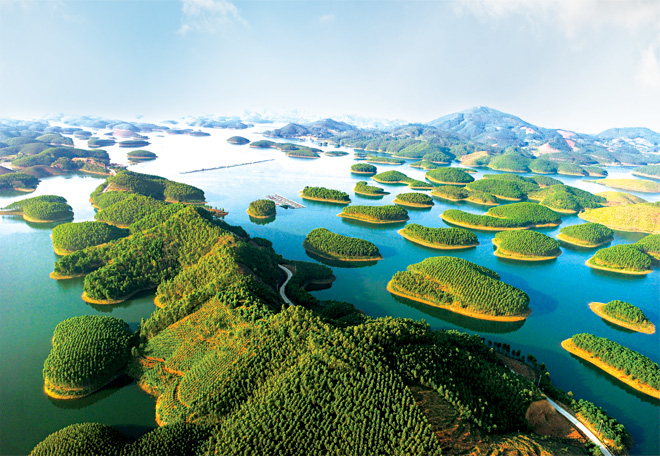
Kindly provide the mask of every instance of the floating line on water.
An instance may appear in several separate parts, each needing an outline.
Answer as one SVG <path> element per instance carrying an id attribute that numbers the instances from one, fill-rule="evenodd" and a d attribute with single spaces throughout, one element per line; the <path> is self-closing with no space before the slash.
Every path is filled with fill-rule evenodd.
<path id="1" fill-rule="evenodd" d="M 237 164 L 220 166 L 211 168 L 206 168 L 180 172 L 180 174 L 187 174 L 207 171 L 214 170 L 229 168 L 254 164 L 261 163 L 275 160 L 273 159 L 265 159 L 267 160 L 262 160 L 258 161 L 242 163 Z"/>

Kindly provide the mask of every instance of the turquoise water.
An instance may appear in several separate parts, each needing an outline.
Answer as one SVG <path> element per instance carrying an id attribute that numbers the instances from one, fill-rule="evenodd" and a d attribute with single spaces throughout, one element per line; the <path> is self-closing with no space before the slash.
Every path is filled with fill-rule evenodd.
<path id="1" fill-rule="evenodd" d="M 658 402 L 644 396 L 561 349 L 560 342 L 578 332 L 588 332 L 615 340 L 658 361 L 660 354 L 658 335 L 646 335 L 623 330 L 603 321 L 589 310 L 588 302 L 620 299 L 638 305 L 656 324 L 660 324 L 659 305 L 660 275 L 657 269 L 648 276 L 632 277 L 595 271 L 584 264 L 594 251 L 565 249 L 558 259 L 541 263 L 524 263 L 500 259 L 493 255 L 492 232 L 477 232 L 481 244 L 473 249 L 444 253 L 411 243 L 396 233 L 404 225 L 374 226 L 337 217 L 342 206 L 301 200 L 298 192 L 307 185 L 330 187 L 348 192 L 355 204 L 379 205 L 391 203 L 397 193 L 411 191 L 405 186 L 382 186 L 392 193 L 378 200 L 356 196 L 352 190 L 357 181 L 370 179 L 349 174 L 352 157 L 323 157 L 317 160 L 293 159 L 276 150 L 258 150 L 227 144 L 224 140 L 237 132 L 212 130 L 212 137 L 151 135 L 152 146 L 146 148 L 160 155 L 157 160 L 134 165 L 129 168 L 174 179 L 204 188 L 209 204 L 228 210 L 227 222 L 243 226 L 251 235 L 269 238 L 278 252 L 290 259 L 313 261 L 301 247 L 305 235 L 313 228 L 324 227 L 341 234 L 368 239 L 376 244 L 385 258 L 372 266 L 348 268 L 333 267 L 337 280 L 330 289 L 313 292 L 318 298 L 350 301 L 369 315 L 425 319 L 434 329 L 449 328 L 475 333 L 495 341 L 506 342 L 545 363 L 557 385 L 599 405 L 625 424 L 635 439 L 632 455 L 660 454 Z M 0 427 L 0 454 L 27 453 L 48 434 L 73 422 L 96 421 L 116 425 L 135 434 L 154 426 L 154 401 L 131 384 L 119 384 L 85 399 L 70 402 L 50 400 L 43 392 L 41 370 L 49 349 L 53 329 L 58 322 L 71 316 L 104 312 L 124 319 L 133 327 L 153 310 L 153 295 L 145 294 L 118 306 L 91 306 L 81 300 L 82 280 L 55 281 L 48 278 L 55 260 L 50 239 L 51 226 L 28 224 L 18 217 L 0 217 L 0 278 L 0 302 L 3 314 L 0 333 L 2 375 L 0 381 L 4 427 Z M 384 289 L 392 274 L 430 256 L 447 254 L 461 257 L 497 271 L 505 281 L 526 291 L 531 297 L 532 314 L 526 321 L 514 323 L 483 322 L 394 297 Z M 73 207 L 77 221 L 92 220 L 94 212 L 86 198 L 102 180 L 86 176 L 48 178 L 43 181 L 34 195 L 52 193 L 65 196 Z M 305 209 L 279 209 L 275 221 L 253 223 L 246 212 L 249 202 L 275 193 L 303 203 Z M 455 207 L 482 214 L 488 208 L 467 203 L 450 203 L 435 199 L 436 204 L 431 210 L 409 210 L 410 222 L 435 227 L 448 226 L 438 217 L 446 208 Z M 183 171 L 271 158 L 276 160 L 265 163 L 192 174 L 179 174 Z M 596 192 L 609 189 L 571 177 L 558 177 L 565 183 Z M 396 169 L 421 180 L 425 172 L 405 166 L 378 165 L 378 171 Z M 642 234 L 617 233 L 613 244 L 635 242 Z M 115 147 L 107 148 L 113 161 L 124 163 L 126 150 Z M 260 126 L 238 133 L 251 139 L 261 139 Z M 630 177 L 630 169 L 609 168 L 610 177 Z M 577 216 L 565 216 L 562 226 L 583 222 Z M 559 228 L 538 230 L 554 237 Z M 637 194 L 648 200 L 659 200 L 659 195 Z M 0 207 L 18 198 L 0 198 Z"/>

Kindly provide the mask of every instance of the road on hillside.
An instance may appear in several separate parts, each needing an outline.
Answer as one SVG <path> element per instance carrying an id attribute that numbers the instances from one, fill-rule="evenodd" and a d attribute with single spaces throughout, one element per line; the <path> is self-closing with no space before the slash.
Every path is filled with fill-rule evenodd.
<path id="1" fill-rule="evenodd" d="M 292 277 L 292 272 L 287 268 L 280 264 L 279 263 L 279 268 L 283 270 L 287 274 L 287 278 L 280 288 L 279 292 L 283 300 L 288 304 L 292 306 L 296 305 L 286 296 L 285 291 L 286 286 L 289 281 Z"/>

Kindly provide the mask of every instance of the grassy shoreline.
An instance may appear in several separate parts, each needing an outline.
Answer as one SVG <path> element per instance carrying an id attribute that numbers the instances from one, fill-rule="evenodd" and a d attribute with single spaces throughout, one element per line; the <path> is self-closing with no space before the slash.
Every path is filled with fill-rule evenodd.
<path id="1" fill-rule="evenodd" d="M 405 228 L 398 231 L 397 233 L 406 239 L 414 243 L 427 247 L 442 250 L 455 250 L 471 248 L 478 246 L 479 244 L 462 245 L 458 246 L 452 246 L 441 244 L 435 244 L 427 242 L 404 233 Z"/>
<path id="2" fill-rule="evenodd" d="M 147 288 L 143 288 L 135 291 L 116 299 L 97 299 L 89 297 L 84 291 L 81 297 L 84 301 L 91 304 L 104 305 L 111 305 L 118 304 L 124 302 L 140 292 L 150 290 L 156 287 L 149 287 Z"/>
<path id="3" fill-rule="evenodd" d="M 447 218 L 443 213 L 440 217 L 446 222 L 461 227 L 479 230 L 484 231 L 501 231 L 518 230 L 535 228 L 556 227 L 560 224 L 541 224 L 525 226 L 517 227 L 491 227 L 478 225 L 474 225 L 455 221 L 450 218 Z"/>
<path id="4" fill-rule="evenodd" d="M 646 334 L 654 334 L 656 329 L 654 323 L 642 324 L 637 324 L 618 319 L 605 313 L 603 309 L 606 303 L 596 302 L 591 302 L 589 305 L 590 309 L 597 315 L 602 318 L 612 323 L 627 329 L 638 332 Z"/>
<path id="5" fill-rule="evenodd" d="M 274 213 L 271 215 L 256 215 L 249 210 L 249 207 L 246 211 L 249 216 L 260 219 L 266 219 L 276 217 L 276 213 Z"/>
<path id="6" fill-rule="evenodd" d="M 341 213 L 336 215 L 339 217 L 357 220 L 375 224 L 391 224 L 404 223 L 409 220 L 409 216 L 405 219 L 399 220 L 385 220 L 387 221 L 377 220 L 372 218 L 368 218 L 363 216 L 359 217 L 353 214 L 349 215 L 347 214 Z"/>
<path id="7" fill-rule="evenodd" d="M 474 318 L 483 320 L 503 322 L 512 322 L 525 320 L 531 313 L 531 308 L 523 314 L 506 316 L 496 316 L 474 312 L 462 308 L 458 308 L 454 306 L 442 306 L 427 300 L 402 293 L 394 290 L 391 285 L 391 280 L 387 285 L 387 291 L 395 295 L 435 307 L 447 310 L 455 313 Z"/>
<path id="8" fill-rule="evenodd" d="M 567 236 L 564 234 L 560 233 L 556 235 L 557 239 L 571 245 L 587 248 L 596 248 L 609 243 L 613 241 L 614 238 L 612 237 L 600 243 L 595 244 L 582 241 L 578 240 L 578 239 Z"/>
<path id="9" fill-rule="evenodd" d="M 619 269 L 611 268 L 604 266 L 598 265 L 592 262 L 592 257 L 586 261 L 586 265 L 594 269 L 612 272 L 623 274 L 634 275 L 646 275 L 652 272 L 653 269 L 642 271 L 636 271 L 624 269 Z"/>
<path id="10" fill-rule="evenodd" d="M 301 192 L 300 191 L 300 195 L 302 199 L 311 200 L 315 201 L 331 203 L 333 204 L 346 205 L 350 204 L 350 201 L 335 200 L 331 199 L 327 199 L 312 197 L 306 196 Z"/>
<path id="11" fill-rule="evenodd" d="M 434 204 L 420 204 L 402 201 L 395 198 L 393 201 L 394 204 L 398 204 L 398 205 L 410 207 L 415 208 L 432 208 Z"/>
<path id="12" fill-rule="evenodd" d="M 660 399 L 660 391 L 645 384 L 637 380 L 633 380 L 631 376 L 626 376 L 623 371 L 612 366 L 602 361 L 591 353 L 576 346 L 570 338 L 561 342 L 562 348 L 572 354 L 592 364 L 624 383 L 638 391 L 648 395 L 657 399 Z"/>
<path id="13" fill-rule="evenodd" d="M 383 259 L 382 255 L 371 257 L 355 257 L 357 258 L 348 257 L 334 256 L 331 254 L 324 252 L 322 252 L 308 245 L 306 241 L 303 242 L 303 247 L 306 251 L 311 253 L 322 258 L 335 261 L 350 262 L 361 262 L 378 261 Z"/>
<path id="14" fill-rule="evenodd" d="M 492 241 L 493 244 L 498 247 L 496 251 L 495 249 L 494 255 L 501 258 L 524 261 L 546 261 L 550 260 L 555 259 L 560 256 L 562 252 L 557 249 L 558 253 L 555 255 L 546 256 L 526 255 L 522 255 L 514 252 L 510 252 L 502 249 L 499 246 L 501 242 L 499 239 L 494 238 Z"/>

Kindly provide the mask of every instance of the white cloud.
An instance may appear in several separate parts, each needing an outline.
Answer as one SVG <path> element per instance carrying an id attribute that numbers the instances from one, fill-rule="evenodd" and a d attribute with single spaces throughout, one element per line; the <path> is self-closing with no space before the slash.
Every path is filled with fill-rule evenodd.
<path id="1" fill-rule="evenodd" d="M 644 87 L 658 91 L 660 91 L 660 34 L 654 43 L 649 44 L 649 46 L 641 52 L 640 60 L 635 78 L 638 83 Z"/>
<path id="2" fill-rule="evenodd" d="M 177 33 L 185 35 L 191 32 L 197 32 L 207 34 L 213 34 L 218 32 L 230 24 L 236 22 L 244 24 L 245 22 L 241 16 L 236 6 L 228 0 L 182 0 L 182 14 L 183 12 L 182 24 Z"/>
<path id="3" fill-rule="evenodd" d="M 326 14 L 319 17 L 319 22 L 324 23 L 329 23 L 334 21 L 335 19 L 335 15 L 333 14 Z"/>

